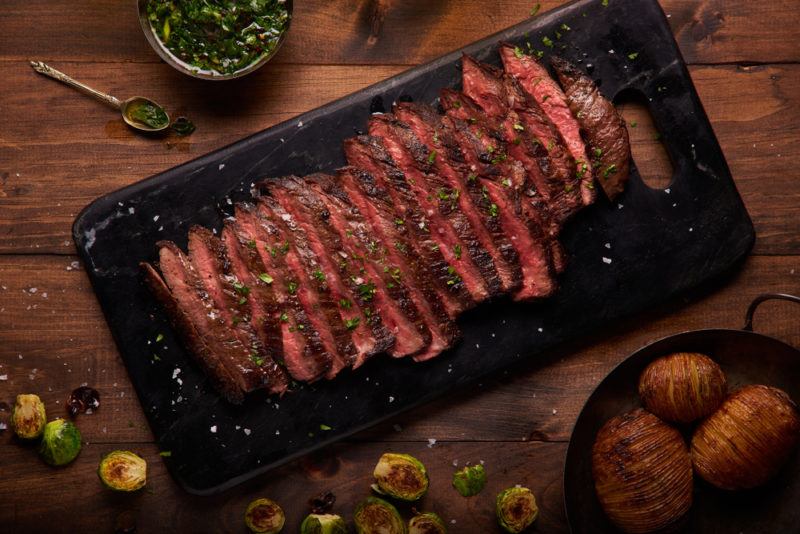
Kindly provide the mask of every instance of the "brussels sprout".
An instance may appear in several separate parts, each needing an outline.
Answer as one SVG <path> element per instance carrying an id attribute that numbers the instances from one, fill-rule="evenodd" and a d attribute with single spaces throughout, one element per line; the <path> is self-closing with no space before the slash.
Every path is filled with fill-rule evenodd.
<path id="1" fill-rule="evenodd" d="M 248 506 L 245 515 L 245 522 L 248 528 L 253 532 L 259 534 L 276 534 L 282 531 L 285 521 L 285 516 L 283 511 L 279 505 L 270 499 L 264 498 L 260 498 L 251 502 Z"/>
<path id="2" fill-rule="evenodd" d="M 409 525 L 408 534 L 446 534 L 447 530 L 444 521 L 435 513 L 428 512 L 417 515 L 410 520 Z"/>
<path id="3" fill-rule="evenodd" d="M 463 469 L 454 473 L 452 483 L 455 488 L 462 496 L 467 497 L 476 495 L 486 486 L 487 478 L 483 466 L 479 464 L 477 465 L 464 467 Z"/>
<path id="4" fill-rule="evenodd" d="M 34 394 L 21 394 L 16 396 L 16 401 L 12 413 L 12 422 L 15 433 L 21 439 L 29 440 L 39 438 L 43 433 L 46 423 L 46 414 L 44 404 L 38 396 Z"/>
<path id="5" fill-rule="evenodd" d="M 138 490 L 145 486 L 147 465 L 145 460 L 134 453 L 129 451 L 115 450 L 104 456 L 99 465 L 98 470 L 98 476 L 105 485 L 112 490 L 129 492 Z"/>
<path id="6" fill-rule="evenodd" d="M 538 509 L 534 495 L 528 488 L 518 487 L 513 487 L 503 491 L 498 495 L 496 503 L 496 512 L 500 526 L 508 532 L 514 534 L 522 532 L 534 522 L 538 515 Z"/>
<path id="7" fill-rule="evenodd" d="M 354 518 L 357 534 L 407 534 L 407 529 L 405 524 L 395 507 L 382 499 L 374 497 L 369 497 L 358 505 L 354 514 Z"/>
<path id="8" fill-rule="evenodd" d="M 345 522 L 340 516 L 333 514 L 311 514 L 304 519 L 301 525 L 301 534 L 347 534 L 347 526 Z"/>
<path id="9" fill-rule="evenodd" d="M 58 418 L 46 424 L 40 445 L 39 452 L 45 462 L 53 466 L 62 466 L 68 464 L 76 458 L 81 449 L 81 434 L 77 427 L 71 422 Z"/>
<path id="10" fill-rule="evenodd" d="M 379 492 L 398 499 L 408 501 L 416 501 L 424 495 L 428 488 L 429 482 L 425 466 L 415 458 L 406 454 L 385 453 L 380 458 L 373 472 Z"/>

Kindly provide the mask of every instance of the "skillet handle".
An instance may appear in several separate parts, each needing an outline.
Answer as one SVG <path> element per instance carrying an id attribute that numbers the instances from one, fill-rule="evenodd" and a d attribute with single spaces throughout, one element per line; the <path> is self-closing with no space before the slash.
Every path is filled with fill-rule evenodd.
<path id="1" fill-rule="evenodd" d="M 746 314 L 745 323 L 743 330 L 753 332 L 753 317 L 756 310 L 761 303 L 770 300 L 784 300 L 800 304 L 800 297 L 787 294 L 775 293 L 765 293 L 755 298 L 748 308 Z"/>

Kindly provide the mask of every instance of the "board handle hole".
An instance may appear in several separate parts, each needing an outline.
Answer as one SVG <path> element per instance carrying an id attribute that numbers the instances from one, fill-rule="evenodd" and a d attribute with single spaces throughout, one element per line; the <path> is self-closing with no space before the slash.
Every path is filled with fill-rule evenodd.
<path id="1" fill-rule="evenodd" d="M 642 181 L 651 188 L 662 190 L 670 186 L 673 179 L 674 171 L 673 163 L 662 141 L 662 137 L 656 126 L 645 97 L 641 92 L 634 90 L 627 90 L 620 93 L 615 99 L 615 105 L 625 121 L 629 133 L 633 159 Z"/>

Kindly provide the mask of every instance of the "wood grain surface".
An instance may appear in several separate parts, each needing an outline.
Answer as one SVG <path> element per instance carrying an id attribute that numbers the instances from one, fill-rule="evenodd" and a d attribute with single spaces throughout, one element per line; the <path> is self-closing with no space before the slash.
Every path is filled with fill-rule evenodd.
<path id="1" fill-rule="evenodd" d="M 562 501 L 563 458 L 574 421 L 590 391 L 616 364 L 642 345 L 675 332 L 706 327 L 741 327 L 746 306 L 759 292 L 778 291 L 800 294 L 800 56 L 797 2 L 787 0 L 762 3 L 728 0 L 667 0 L 661 1 L 759 236 L 752 257 L 727 278 L 485 381 L 480 387 L 458 392 L 213 498 L 187 496 L 170 480 L 69 236 L 75 215 L 96 197 L 193 158 L 505 28 L 528 16 L 536 1 L 387 0 L 382 24 L 372 24 L 373 0 L 297 1 L 290 37 L 273 62 L 252 76 L 227 84 L 208 83 L 186 78 L 158 60 L 143 38 L 132 2 L 41 0 L 7 0 L 0 11 L 0 110 L 4 118 L 0 126 L 0 421 L 6 423 L 16 393 L 38 393 L 47 404 L 49 417 L 65 415 L 64 402 L 72 389 L 85 382 L 100 390 L 103 404 L 97 413 L 76 419 L 86 443 L 77 461 L 62 470 L 46 467 L 31 448 L 18 443 L 8 430 L 0 434 L 0 532 L 109 532 L 135 524 L 139 532 L 245 532 L 241 517 L 249 501 L 263 495 L 278 500 L 287 512 L 287 532 L 296 532 L 311 496 L 329 489 L 337 495 L 336 511 L 349 517 L 358 501 L 368 495 L 372 466 L 383 451 L 415 453 L 429 468 L 433 485 L 418 509 L 438 511 L 455 533 L 497 533 L 492 504 L 497 490 L 519 483 L 533 488 L 542 511 L 533 532 L 566 532 Z M 148 138 L 135 135 L 109 110 L 56 83 L 38 77 L 26 64 L 29 59 L 41 59 L 81 80 L 122 97 L 145 93 L 175 113 L 189 115 L 199 128 L 190 138 Z M 135 495 L 114 495 L 100 486 L 95 473 L 101 455 L 116 448 L 138 451 L 149 461 L 148 489 Z M 651 185 L 665 187 L 671 169 L 642 104 L 620 102 L 633 138 L 635 160 Z M 787 303 L 769 303 L 759 310 L 755 329 L 800 346 L 799 311 Z M 449 486 L 454 466 L 483 461 L 490 478 L 486 492 L 464 500 Z M 543 0 L 539 16 L 563 2 Z"/>

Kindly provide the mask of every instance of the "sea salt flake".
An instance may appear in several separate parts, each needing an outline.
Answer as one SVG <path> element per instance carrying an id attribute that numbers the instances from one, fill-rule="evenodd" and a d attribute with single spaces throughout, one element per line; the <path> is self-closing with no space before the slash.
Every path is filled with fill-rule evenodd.
<path id="1" fill-rule="evenodd" d="M 8 379 L 8 374 L 2 374 L 4 375 L 0 375 L 0 381 L 7 381 Z"/>
<path id="2" fill-rule="evenodd" d="M 610 258 L 604 257 L 603 256 L 602 261 L 607 264 L 611 264 L 612 263 L 612 259 Z"/>
<path id="3" fill-rule="evenodd" d="M 557 410 L 555 409 L 553 409 L 552 412 L 553 415 L 557 414 Z"/>
<path id="4" fill-rule="evenodd" d="M 175 368 L 173 372 L 172 378 L 174 379 L 180 374 L 181 370 L 180 368 Z"/>
<path id="5" fill-rule="evenodd" d="M 605 243 L 605 248 L 610 249 L 611 249 L 611 243 Z"/>
<path id="6" fill-rule="evenodd" d="M 433 438 L 429 438 L 428 441 L 428 448 L 430 448 L 434 447 L 437 441 L 437 440 Z"/>
<path id="7" fill-rule="evenodd" d="M 388 399 L 390 403 L 394 402 L 395 398 L 393 396 L 389 396 Z"/>
<path id="8" fill-rule="evenodd" d="M 214 425 L 210 427 L 210 432 L 212 433 L 216 433 L 217 431 L 217 425 Z"/>
<path id="9" fill-rule="evenodd" d="M 669 188 L 667 188 L 663 191 L 665 191 L 665 193 L 669 194 L 671 193 L 671 189 Z"/>
<path id="10" fill-rule="evenodd" d="M 224 163 L 220 163 L 222 164 L 219 164 L 218 169 L 219 170 L 221 171 L 222 170 L 225 168 L 225 164 Z"/>
<path id="11" fill-rule="evenodd" d="M 244 428 L 243 431 L 245 435 L 249 436 L 251 433 L 251 429 L 247 428 Z"/>
<path id="12" fill-rule="evenodd" d="M 130 214 L 134 214 L 135 212 L 135 208 L 133 207 L 129 207 L 128 209 L 128 213 Z"/>
<path id="13" fill-rule="evenodd" d="M 156 222 L 157 222 L 160 217 L 159 215 L 155 215 L 153 218 L 153 221 Z"/>

